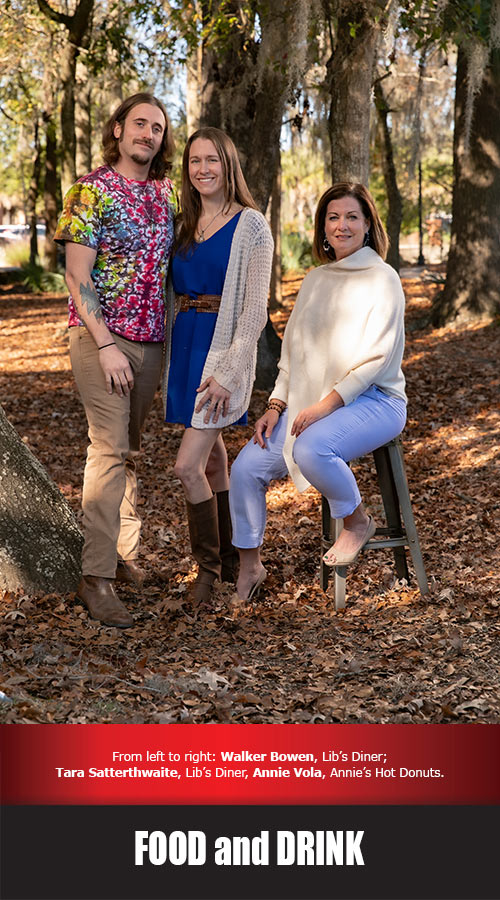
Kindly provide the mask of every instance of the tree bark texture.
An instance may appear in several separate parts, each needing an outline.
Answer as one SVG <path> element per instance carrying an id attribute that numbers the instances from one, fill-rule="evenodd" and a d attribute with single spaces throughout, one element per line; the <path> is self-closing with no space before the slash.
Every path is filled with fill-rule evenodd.
<path id="1" fill-rule="evenodd" d="M 458 319 L 464 321 L 499 315 L 500 309 L 500 50 L 492 50 L 479 94 L 476 94 L 469 150 L 465 148 L 464 137 L 467 67 L 467 57 L 460 47 L 457 60 L 454 148 L 454 176 L 451 239 L 445 288 L 435 301 L 432 317 L 435 324 L 442 324 Z"/>
<path id="2" fill-rule="evenodd" d="M 246 180 L 256 203 L 262 212 L 266 211 L 279 163 L 281 126 L 286 103 L 299 75 L 300 65 L 293 37 L 306 28 L 309 14 L 309 4 L 303 0 L 285 0 L 281 3 L 263 3 L 256 0 L 251 4 L 254 16 L 246 19 L 240 2 L 224 3 L 201 0 L 205 22 L 219 5 L 224 15 L 234 17 L 239 27 L 232 27 L 221 42 L 208 40 L 203 47 L 200 125 L 214 125 L 228 132 L 237 146 Z M 259 341 L 255 388 L 270 391 L 275 381 L 281 343 L 269 319 Z M 259 18 L 259 39 L 256 38 L 255 22 Z"/>
<path id="3" fill-rule="evenodd" d="M 375 21 L 375 12 L 382 13 L 379 3 L 343 3 L 337 21 L 335 48 L 327 67 L 327 75 L 330 97 L 328 124 L 331 147 L 331 170 L 332 182 L 345 181 L 359 182 L 368 185 L 369 173 L 369 144 L 371 97 L 376 44 L 381 24 Z"/>
<path id="4" fill-rule="evenodd" d="M 8 421 L 0 406 L 0 507 L 2 511 L 0 522 L 0 589 L 13 591 L 22 590 L 27 593 L 66 592 L 76 588 L 80 572 L 80 556 L 83 539 L 72 510 L 41 464 L 25 445 Z"/>
<path id="5" fill-rule="evenodd" d="M 202 69 L 203 65 L 203 45 L 199 43 L 194 47 L 190 48 L 187 56 L 186 65 L 186 115 L 187 133 L 188 137 L 197 130 L 200 124 L 201 102 Z M 203 13 L 203 8 L 202 0 L 193 0 L 191 7 L 191 15 L 195 15 L 201 17 Z"/>
<path id="6" fill-rule="evenodd" d="M 220 127 L 229 133 L 237 146 L 248 185 L 259 208 L 265 213 L 268 204 L 279 159 L 281 125 L 287 97 L 292 89 L 299 70 L 292 69 L 294 62 L 294 49 L 287 38 L 297 21 L 302 21 L 307 14 L 303 0 L 284 0 L 279 4 L 254 2 L 253 6 L 260 19 L 260 40 L 255 39 L 253 20 L 246 22 L 242 19 L 241 3 L 224 3 L 224 14 L 235 16 L 240 26 L 232 28 L 222 41 L 208 41 L 203 49 L 200 124 Z M 202 3 L 207 15 L 209 6 L 213 14 L 214 4 Z"/>
<path id="7" fill-rule="evenodd" d="M 92 89 L 90 81 L 84 78 L 87 73 L 87 69 L 82 67 L 82 75 L 78 82 L 78 92 L 76 97 L 75 116 L 76 160 L 76 179 L 91 171 L 93 167 L 92 162 Z"/>
<path id="8" fill-rule="evenodd" d="M 400 264 L 399 242 L 401 225 L 403 214 L 403 207 L 402 198 L 398 187 L 391 133 L 388 121 L 389 109 L 381 81 L 377 80 L 374 86 L 375 99 L 382 150 L 382 166 L 388 202 L 388 213 L 386 227 L 390 242 L 387 261 L 398 273 Z"/>
<path id="9" fill-rule="evenodd" d="M 34 144 L 34 158 L 31 178 L 27 201 L 27 216 L 30 227 L 30 264 L 36 264 L 38 257 L 38 245 L 37 222 L 36 206 L 40 187 L 41 163 L 41 151 L 39 117 L 38 112 L 35 113 L 33 144 Z"/>
<path id="10" fill-rule="evenodd" d="M 38 5 L 42 13 L 48 18 L 63 26 L 67 31 L 67 38 L 60 68 L 60 79 L 63 89 L 63 96 L 61 108 L 61 182 L 64 193 L 76 181 L 76 146 L 75 123 L 75 99 L 76 67 L 80 49 L 87 44 L 91 28 L 94 5 L 94 0 L 80 0 L 72 16 L 54 10 L 47 0 L 38 0 Z"/>
<path id="11" fill-rule="evenodd" d="M 47 262 L 49 270 L 55 272 L 57 268 L 57 246 L 52 239 L 57 225 L 57 219 L 59 188 L 57 164 L 57 130 L 54 115 L 54 100 L 51 89 L 47 87 L 44 92 L 45 102 L 42 116 L 44 124 L 45 136 L 45 161 L 44 184 L 44 215 L 46 226 L 46 246 Z"/>
<path id="12" fill-rule="evenodd" d="M 271 197 L 271 205 L 270 220 L 271 230 L 274 242 L 274 247 L 270 289 L 270 299 L 269 306 L 271 310 L 277 309 L 282 304 L 282 273 L 281 250 L 281 162 L 279 159 L 275 177 Z"/>

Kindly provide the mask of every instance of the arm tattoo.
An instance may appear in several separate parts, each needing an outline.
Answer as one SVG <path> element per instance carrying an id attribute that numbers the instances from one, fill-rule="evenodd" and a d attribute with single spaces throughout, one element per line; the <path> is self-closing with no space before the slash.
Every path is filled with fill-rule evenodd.
<path id="1" fill-rule="evenodd" d="M 86 307 L 88 314 L 94 314 L 97 321 L 102 321 L 103 317 L 100 303 L 94 286 L 92 282 L 88 281 L 86 285 L 80 282 L 80 296 L 83 307 Z"/>

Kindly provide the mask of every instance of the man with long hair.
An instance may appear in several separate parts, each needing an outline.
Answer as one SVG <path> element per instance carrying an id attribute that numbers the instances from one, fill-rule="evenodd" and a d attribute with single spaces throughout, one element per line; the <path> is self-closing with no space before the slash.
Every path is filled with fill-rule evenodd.
<path id="1" fill-rule="evenodd" d="M 104 165 L 79 179 L 66 195 L 55 238 L 66 246 L 66 279 L 69 290 L 70 353 L 73 372 L 87 416 L 90 442 L 84 475 L 83 496 L 84 547 L 82 553 L 82 575 L 76 596 L 85 603 L 92 617 L 108 625 L 126 628 L 134 621 L 115 591 L 115 579 L 142 588 L 144 573 L 137 563 L 141 523 L 136 508 L 137 492 L 135 460 L 140 448 L 140 434 L 159 382 L 162 363 L 166 269 L 173 240 L 176 198 L 172 182 L 165 177 L 170 168 L 174 145 L 168 116 L 164 104 L 150 93 L 139 93 L 126 99 L 112 115 L 103 130 Z"/>

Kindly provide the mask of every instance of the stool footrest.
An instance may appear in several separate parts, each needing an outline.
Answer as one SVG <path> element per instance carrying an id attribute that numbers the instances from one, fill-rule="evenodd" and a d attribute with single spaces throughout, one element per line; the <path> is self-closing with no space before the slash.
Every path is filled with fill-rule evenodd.
<path id="1" fill-rule="evenodd" d="M 373 540 L 368 542 L 363 549 L 378 549 L 400 547 L 409 547 L 410 543 L 406 536 L 401 536 L 403 537 L 385 538 L 378 540 Z"/>

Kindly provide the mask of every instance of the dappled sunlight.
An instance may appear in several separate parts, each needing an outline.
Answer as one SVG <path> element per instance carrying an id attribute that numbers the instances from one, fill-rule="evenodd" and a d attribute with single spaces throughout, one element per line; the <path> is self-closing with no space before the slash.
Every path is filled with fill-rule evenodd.
<path id="1" fill-rule="evenodd" d="M 299 494 L 289 478 L 271 483 L 268 492 L 268 523 L 262 554 L 268 576 L 259 597 L 249 605 L 236 605 L 233 585 L 220 585 L 211 605 L 195 607 L 186 602 L 186 592 L 195 576 L 182 489 L 172 469 L 183 428 L 164 425 L 159 395 L 147 421 L 139 466 L 140 512 L 143 522 L 142 559 L 150 578 L 140 598 L 128 587 L 119 588 L 137 623 L 126 635 L 100 626 L 71 595 L 38 597 L 0 596 L 0 631 L 9 655 L 3 690 L 18 699 L 2 711 L 7 721 L 102 722 L 390 722 L 493 722 L 500 716 L 498 684 L 499 533 L 500 487 L 498 469 L 500 328 L 494 323 L 435 329 L 425 324 L 438 283 L 406 278 L 408 331 L 405 370 L 409 400 L 409 418 L 403 441 L 408 481 L 431 592 L 424 600 L 417 589 L 410 559 L 410 585 L 396 577 L 391 550 L 366 551 L 348 572 L 346 609 L 335 611 L 332 587 L 323 593 L 318 578 L 321 547 L 321 500 L 313 487 Z M 67 357 L 66 298 L 2 297 L 0 388 L 6 415 L 64 493 L 79 518 L 87 428 Z M 384 524 L 384 512 L 372 458 L 370 454 L 352 465 L 366 506 L 378 524 Z M 227 429 L 225 437 L 230 463 L 252 435 L 255 421 L 265 408 L 267 392 L 254 392 L 247 426 Z M 284 306 L 271 316 L 282 334 L 302 279 L 295 276 L 284 280 Z"/>
<path id="2" fill-rule="evenodd" d="M 33 303 L 33 295 L 22 294 L 0 298 L 0 311 L 2 322 L 3 351 L 0 355 L 0 372 L 4 374 L 18 374 L 52 372 L 71 372 L 68 352 L 68 335 L 64 313 L 67 305 L 67 295 L 56 294 L 47 296 L 41 303 Z M 5 352 L 5 345 L 9 345 L 9 353 Z"/>

